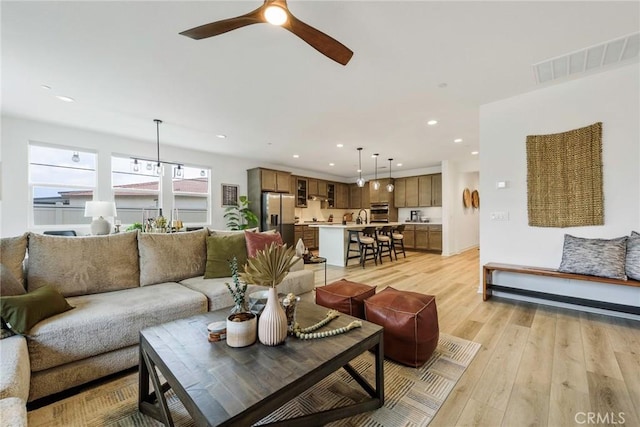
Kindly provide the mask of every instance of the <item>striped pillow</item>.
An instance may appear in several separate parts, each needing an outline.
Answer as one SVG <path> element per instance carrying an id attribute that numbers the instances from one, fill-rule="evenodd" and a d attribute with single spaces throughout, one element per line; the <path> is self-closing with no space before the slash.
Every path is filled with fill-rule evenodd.
<path id="1" fill-rule="evenodd" d="M 580 238 L 565 234 L 562 259 L 559 271 L 568 273 L 572 273 L 627 280 L 627 276 L 625 273 L 625 262 L 628 236 L 612 239 L 594 239 Z"/>

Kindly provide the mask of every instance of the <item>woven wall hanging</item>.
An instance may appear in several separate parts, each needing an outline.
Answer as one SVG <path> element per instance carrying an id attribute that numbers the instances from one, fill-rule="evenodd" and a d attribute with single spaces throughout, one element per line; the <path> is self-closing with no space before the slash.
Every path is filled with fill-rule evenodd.
<path id="1" fill-rule="evenodd" d="M 530 226 L 549 227 L 560 227 L 604 225 L 602 158 L 602 123 L 598 122 L 590 126 L 561 133 L 548 135 L 529 135 L 526 140 L 527 162 L 528 217 Z"/>

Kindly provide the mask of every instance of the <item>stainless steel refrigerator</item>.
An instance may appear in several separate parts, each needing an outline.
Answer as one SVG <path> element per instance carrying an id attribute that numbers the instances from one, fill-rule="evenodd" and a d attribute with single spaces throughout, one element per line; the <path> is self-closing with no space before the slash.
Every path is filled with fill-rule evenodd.
<path id="1" fill-rule="evenodd" d="M 278 231 L 281 235 L 284 243 L 291 247 L 294 245 L 295 203 L 294 195 L 290 194 L 276 193 L 262 193 L 262 208 L 261 231 L 274 230 Z"/>

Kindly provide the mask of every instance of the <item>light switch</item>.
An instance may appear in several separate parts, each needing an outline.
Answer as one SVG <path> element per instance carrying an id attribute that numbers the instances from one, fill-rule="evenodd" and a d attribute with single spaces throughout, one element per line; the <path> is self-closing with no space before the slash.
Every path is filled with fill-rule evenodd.
<path id="1" fill-rule="evenodd" d="M 497 211 L 499 212 L 494 212 L 490 213 L 490 219 L 493 221 L 508 221 L 509 219 L 509 213 L 507 212 Z"/>

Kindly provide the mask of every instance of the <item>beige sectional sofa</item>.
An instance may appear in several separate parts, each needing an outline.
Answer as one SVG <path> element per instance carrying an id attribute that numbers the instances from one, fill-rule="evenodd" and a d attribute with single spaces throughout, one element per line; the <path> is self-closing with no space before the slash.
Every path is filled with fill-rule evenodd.
<path id="1" fill-rule="evenodd" d="M 11 269 L 29 292 L 46 285 L 52 286 L 64 296 L 73 309 L 43 320 L 32 327 L 26 336 L 14 336 L 0 340 L 0 353 L 2 360 L 0 367 L 0 406 L 3 416 L 26 417 L 25 402 L 35 400 L 137 365 L 139 331 L 146 327 L 204 312 L 232 306 L 233 300 L 224 283 L 231 282 L 231 278 L 204 279 L 209 231 L 205 229 L 192 232 L 169 234 L 124 233 L 106 236 L 78 237 L 48 236 L 30 233 L 17 238 L 3 239 L 3 253 L 0 259 L 4 267 Z M 305 270 L 301 259 L 293 267 L 279 288 L 279 292 L 303 294 L 314 288 L 313 272 Z M 248 293 L 259 288 L 250 284 Z M 16 261 L 21 255 L 25 260 Z"/>

